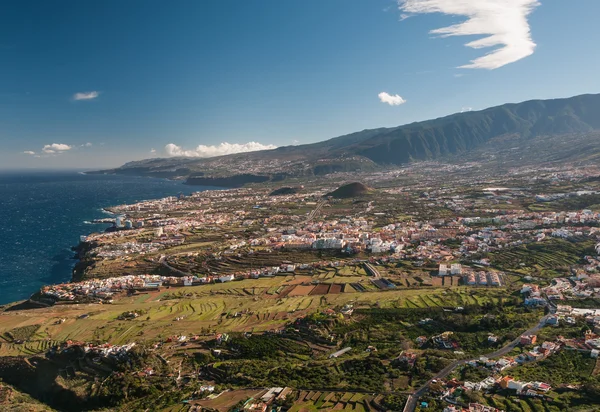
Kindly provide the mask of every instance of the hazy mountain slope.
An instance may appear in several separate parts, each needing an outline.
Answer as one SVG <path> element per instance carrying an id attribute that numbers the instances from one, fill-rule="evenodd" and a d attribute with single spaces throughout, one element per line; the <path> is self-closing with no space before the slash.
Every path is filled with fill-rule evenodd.
<path id="1" fill-rule="evenodd" d="M 469 151 L 495 137 L 510 134 L 516 134 L 526 138 L 531 138 L 540 136 L 586 132 L 600 128 L 600 95 L 585 95 L 566 99 L 530 101 L 518 104 L 508 104 L 475 112 L 461 113 L 434 120 L 412 124 L 389 130 L 346 148 L 351 153 L 367 157 L 378 163 L 400 164 L 413 160 L 421 160 L 435 158 L 445 155 Z"/>
<path id="2" fill-rule="evenodd" d="M 365 130 L 312 144 L 282 147 L 272 150 L 237 154 L 206 159 L 186 158 L 151 159 L 128 163 L 120 168 L 103 172 L 112 173 L 136 174 L 175 178 L 192 178 L 204 184 L 212 179 L 245 174 L 249 176 L 266 176 L 273 179 L 281 180 L 288 176 L 320 175 L 340 171 L 371 170 L 378 165 L 397 165 L 412 161 L 434 159 L 450 155 L 467 153 L 500 136 L 514 136 L 524 140 L 559 135 L 574 135 L 600 129 L 600 94 L 588 94 L 564 99 L 534 100 L 516 104 L 507 104 L 479 111 L 460 113 L 432 120 L 414 123 L 397 127 Z M 600 142 L 596 150 L 600 151 Z"/>

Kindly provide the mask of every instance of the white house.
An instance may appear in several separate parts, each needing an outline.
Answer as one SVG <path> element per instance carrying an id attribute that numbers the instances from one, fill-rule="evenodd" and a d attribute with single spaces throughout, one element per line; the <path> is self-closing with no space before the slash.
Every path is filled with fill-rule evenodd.
<path id="1" fill-rule="evenodd" d="M 518 392 L 522 391 L 529 383 L 512 380 L 508 382 L 507 388 L 510 389 L 516 390 Z"/>
<path id="2" fill-rule="evenodd" d="M 233 281 L 235 278 L 233 274 L 229 274 L 231 275 L 224 275 L 219 277 L 218 280 L 218 281 L 223 283 L 226 282 Z"/>

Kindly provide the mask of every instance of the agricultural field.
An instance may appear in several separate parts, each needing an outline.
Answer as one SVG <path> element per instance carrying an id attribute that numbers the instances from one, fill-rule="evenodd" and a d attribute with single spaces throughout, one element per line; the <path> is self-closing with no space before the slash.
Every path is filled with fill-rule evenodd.
<path id="1" fill-rule="evenodd" d="M 0 354 L 27 354 L 43 352 L 50 343 L 74 339 L 81 341 L 96 341 L 123 344 L 133 341 L 151 341 L 173 335 L 188 335 L 215 332 L 257 332 L 281 328 L 294 319 L 328 308 L 338 308 L 350 303 L 357 307 L 402 308 L 435 308 L 480 305 L 497 302 L 502 291 L 461 287 L 445 288 L 379 290 L 368 281 L 361 282 L 364 291 L 360 292 L 349 284 L 332 284 L 305 285 L 305 281 L 312 277 L 288 275 L 271 278 L 265 278 L 182 288 L 172 288 L 116 299 L 112 305 L 87 304 L 59 305 L 47 308 L 16 311 L 0 312 Z M 119 315 L 127 311 L 138 311 L 142 315 L 133 320 L 118 320 Z M 10 333 L 17 333 L 21 338 L 11 337 Z M 27 341 L 22 344 L 14 343 L 19 340 Z M 61 319 L 65 319 L 64 323 L 57 323 Z"/>
<path id="2" fill-rule="evenodd" d="M 347 392 L 331 392 L 309 391 L 299 391 L 297 399 L 289 410 L 291 412 L 326 411 L 334 410 L 357 411 L 361 412 L 374 410 L 370 403 L 373 397 L 367 394 Z"/>
<path id="3" fill-rule="evenodd" d="M 214 395 L 206 399 L 191 402 L 190 404 L 199 406 L 205 408 L 209 408 L 221 412 L 227 412 L 234 406 L 241 402 L 251 398 L 259 399 L 267 390 L 259 389 L 250 389 L 248 390 L 232 390 L 222 393 L 218 396 Z"/>
<path id="4" fill-rule="evenodd" d="M 564 240 L 553 239 L 545 242 L 531 244 L 490 254 L 492 265 L 500 270 L 538 277 L 548 280 L 568 274 L 570 266 L 582 262 L 583 257 L 594 253 L 593 249 L 594 243 L 589 241 L 575 243 Z"/>

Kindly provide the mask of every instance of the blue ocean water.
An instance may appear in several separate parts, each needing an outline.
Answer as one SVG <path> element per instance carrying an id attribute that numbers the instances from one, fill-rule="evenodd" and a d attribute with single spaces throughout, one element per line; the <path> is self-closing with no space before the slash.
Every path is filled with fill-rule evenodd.
<path id="1" fill-rule="evenodd" d="M 45 284 L 59 283 L 70 280 L 72 269 L 76 262 L 72 258 L 74 253 L 69 249 L 78 243 L 79 236 L 104 230 L 108 225 L 93 225 L 84 222 L 108 216 L 101 208 L 120 204 L 199 191 L 207 188 L 186 186 L 179 182 L 153 178 L 109 175 L 85 175 L 76 171 L 34 171 L 6 172 L 0 171 L 0 304 L 25 299 Z"/>

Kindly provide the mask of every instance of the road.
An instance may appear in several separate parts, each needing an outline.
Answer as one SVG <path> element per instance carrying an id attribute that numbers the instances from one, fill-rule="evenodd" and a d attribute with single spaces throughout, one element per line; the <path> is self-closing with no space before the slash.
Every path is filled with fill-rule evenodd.
<path id="1" fill-rule="evenodd" d="M 182 276 L 195 276 L 191 273 L 182 271 L 169 265 L 166 259 L 166 255 L 161 255 L 159 259 L 158 263 L 170 270 L 177 273 Z"/>
<path id="2" fill-rule="evenodd" d="M 304 222 L 305 223 L 307 223 L 314 219 L 318 214 L 323 207 L 327 202 L 326 200 L 320 200 L 317 204 L 315 208 L 316 209 L 313 209 L 307 218 Z"/>
<path id="3" fill-rule="evenodd" d="M 470 361 L 478 359 L 482 356 L 489 358 L 494 358 L 501 357 L 508 354 L 519 344 L 521 335 L 527 335 L 534 334 L 542 329 L 552 312 L 541 318 L 538 324 L 524 332 L 513 341 L 496 351 L 485 355 L 481 355 L 473 358 L 455 361 L 439 372 L 422 386 L 410 395 L 404 408 L 404 412 L 411 412 L 415 411 L 419 398 L 426 393 L 430 384 L 435 380 L 442 379 L 448 376 L 456 368 Z"/>
<path id="4" fill-rule="evenodd" d="M 370 271 L 373 276 L 373 280 L 376 280 L 381 279 L 381 276 L 378 270 L 369 263 L 365 263 L 365 267 L 366 267 L 368 271 Z"/>

